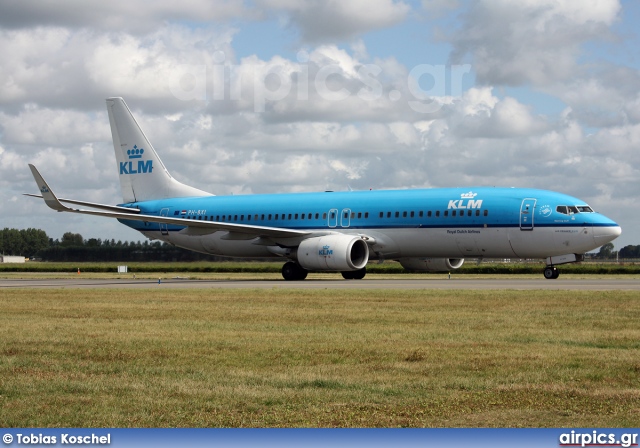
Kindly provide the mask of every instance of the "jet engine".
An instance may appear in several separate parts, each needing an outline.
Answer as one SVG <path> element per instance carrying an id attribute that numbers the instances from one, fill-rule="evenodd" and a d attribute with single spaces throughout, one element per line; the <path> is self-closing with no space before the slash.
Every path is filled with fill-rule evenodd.
<path id="1" fill-rule="evenodd" d="M 308 270 L 352 271 L 361 269 L 366 266 L 369 256 L 369 249 L 367 243 L 360 236 L 341 234 L 333 234 L 324 236 L 305 239 L 299 246 L 297 252 L 297 261 L 304 268 Z"/>
<path id="2" fill-rule="evenodd" d="M 464 264 L 464 259 L 448 258 L 403 258 L 398 260 L 405 269 L 414 271 L 433 272 L 444 272 L 459 268 Z"/>

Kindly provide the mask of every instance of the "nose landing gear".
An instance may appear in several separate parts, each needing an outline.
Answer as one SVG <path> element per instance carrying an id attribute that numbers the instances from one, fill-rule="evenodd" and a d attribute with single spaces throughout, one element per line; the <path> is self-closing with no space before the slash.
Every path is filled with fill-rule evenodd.
<path id="1" fill-rule="evenodd" d="M 560 273 L 556 266 L 546 266 L 543 272 L 545 278 L 548 279 L 556 279 L 559 277 Z"/>

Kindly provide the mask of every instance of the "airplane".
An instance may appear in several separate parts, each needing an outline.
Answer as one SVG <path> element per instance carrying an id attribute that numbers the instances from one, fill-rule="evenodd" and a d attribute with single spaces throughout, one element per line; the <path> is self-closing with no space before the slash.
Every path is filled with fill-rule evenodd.
<path id="1" fill-rule="evenodd" d="M 501 258 L 546 259 L 543 275 L 547 280 L 559 277 L 558 265 L 582 261 L 584 253 L 612 241 L 622 233 L 617 223 L 597 212 L 580 199 L 552 191 L 517 188 L 483 187 L 383 190 L 218 196 L 185 184 L 172 177 L 122 98 L 114 97 L 106 100 L 123 200 L 119 205 L 110 205 L 58 198 L 34 165 L 28 164 L 41 193 L 25 195 L 41 198 L 52 210 L 113 218 L 154 240 L 161 240 L 183 248 L 204 253 L 232 257 L 273 257 L 287 260 L 282 269 L 284 280 L 305 280 L 309 271 L 339 271 L 345 279 L 363 279 L 369 260 L 397 260 L 405 269 L 423 272 L 444 272 L 461 268 L 465 258 Z"/>

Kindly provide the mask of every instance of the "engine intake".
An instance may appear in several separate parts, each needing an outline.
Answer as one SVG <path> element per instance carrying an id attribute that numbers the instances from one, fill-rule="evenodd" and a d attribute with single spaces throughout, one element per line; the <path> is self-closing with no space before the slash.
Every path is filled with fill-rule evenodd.
<path id="1" fill-rule="evenodd" d="M 446 258 L 404 258 L 399 260 L 404 269 L 415 271 L 432 272 L 444 272 L 459 268 L 464 264 L 464 259 Z"/>
<path id="2" fill-rule="evenodd" d="M 336 234 L 306 239 L 299 245 L 297 252 L 297 259 L 299 264 L 304 268 L 310 270 L 341 271 L 351 271 L 358 270 L 366 266 L 369 258 L 369 249 L 367 244 L 360 236 L 339 234 Z"/>

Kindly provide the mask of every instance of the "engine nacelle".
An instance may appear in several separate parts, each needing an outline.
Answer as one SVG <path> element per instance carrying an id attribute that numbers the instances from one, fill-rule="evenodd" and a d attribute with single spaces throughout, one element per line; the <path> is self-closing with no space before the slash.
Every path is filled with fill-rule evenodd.
<path id="1" fill-rule="evenodd" d="M 369 256 L 369 249 L 367 243 L 360 237 L 355 235 L 337 234 L 305 239 L 299 246 L 297 252 L 297 261 L 304 268 L 310 270 L 349 271 L 358 270 L 366 266 Z"/>
<path id="2" fill-rule="evenodd" d="M 404 258 L 399 260 L 404 269 L 415 271 L 432 272 L 444 272 L 459 268 L 464 264 L 464 259 L 446 258 Z"/>

